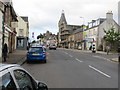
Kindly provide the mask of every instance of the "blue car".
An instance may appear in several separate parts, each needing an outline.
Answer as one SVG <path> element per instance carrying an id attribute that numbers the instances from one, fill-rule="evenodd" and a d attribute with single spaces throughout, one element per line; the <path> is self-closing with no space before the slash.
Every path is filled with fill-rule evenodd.
<path id="1" fill-rule="evenodd" d="M 42 46 L 31 46 L 28 52 L 27 53 L 27 62 L 32 61 L 44 61 L 45 64 L 46 62 L 46 51 L 44 47 Z"/>

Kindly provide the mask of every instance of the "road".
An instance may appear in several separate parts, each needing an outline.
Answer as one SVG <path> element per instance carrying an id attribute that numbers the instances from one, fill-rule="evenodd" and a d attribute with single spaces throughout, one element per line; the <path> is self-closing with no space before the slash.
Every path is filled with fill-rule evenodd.
<path id="1" fill-rule="evenodd" d="M 109 54 L 109 56 L 100 54 L 90 53 L 86 53 L 80 52 L 64 49 L 58 49 L 56 50 L 48 50 L 47 53 L 48 58 L 46 64 L 42 63 L 26 63 L 22 66 L 27 70 L 38 80 L 47 83 L 48 87 L 51 88 L 118 88 L 118 64 L 107 60 L 105 59 L 111 57 Z"/>

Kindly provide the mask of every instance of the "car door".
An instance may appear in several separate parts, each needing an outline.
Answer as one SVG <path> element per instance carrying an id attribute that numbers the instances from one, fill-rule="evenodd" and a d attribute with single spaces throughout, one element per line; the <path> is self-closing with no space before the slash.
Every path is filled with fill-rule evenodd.
<path id="1" fill-rule="evenodd" d="M 14 76 L 17 84 L 18 84 L 20 90 L 36 90 L 37 88 L 37 84 L 28 73 L 22 70 L 18 69 L 17 69 L 13 71 Z"/>

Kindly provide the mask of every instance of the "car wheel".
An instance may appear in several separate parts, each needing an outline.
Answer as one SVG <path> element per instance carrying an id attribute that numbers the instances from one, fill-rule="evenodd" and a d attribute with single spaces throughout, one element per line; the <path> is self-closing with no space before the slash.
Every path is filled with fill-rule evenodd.
<path id="1" fill-rule="evenodd" d="M 25 61 L 28 63 L 30 63 L 30 61 L 28 60 Z"/>
<path id="2" fill-rule="evenodd" d="M 45 58 L 44 63 L 47 63 L 47 60 Z"/>

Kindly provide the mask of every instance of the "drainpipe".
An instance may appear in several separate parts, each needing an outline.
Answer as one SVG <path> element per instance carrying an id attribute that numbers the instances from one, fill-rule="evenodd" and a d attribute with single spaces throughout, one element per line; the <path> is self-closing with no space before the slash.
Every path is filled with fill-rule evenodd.
<path id="1" fill-rule="evenodd" d="M 4 28 L 5 22 L 5 18 L 6 6 L 4 5 L 3 18 L 3 20 L 2 25 L 3 23 L 2 28 L 3 32 L 2 43 L 2 47 L 4 45 L 5 41 L 4 37 L 5 39 L 5 26 Z"/>

